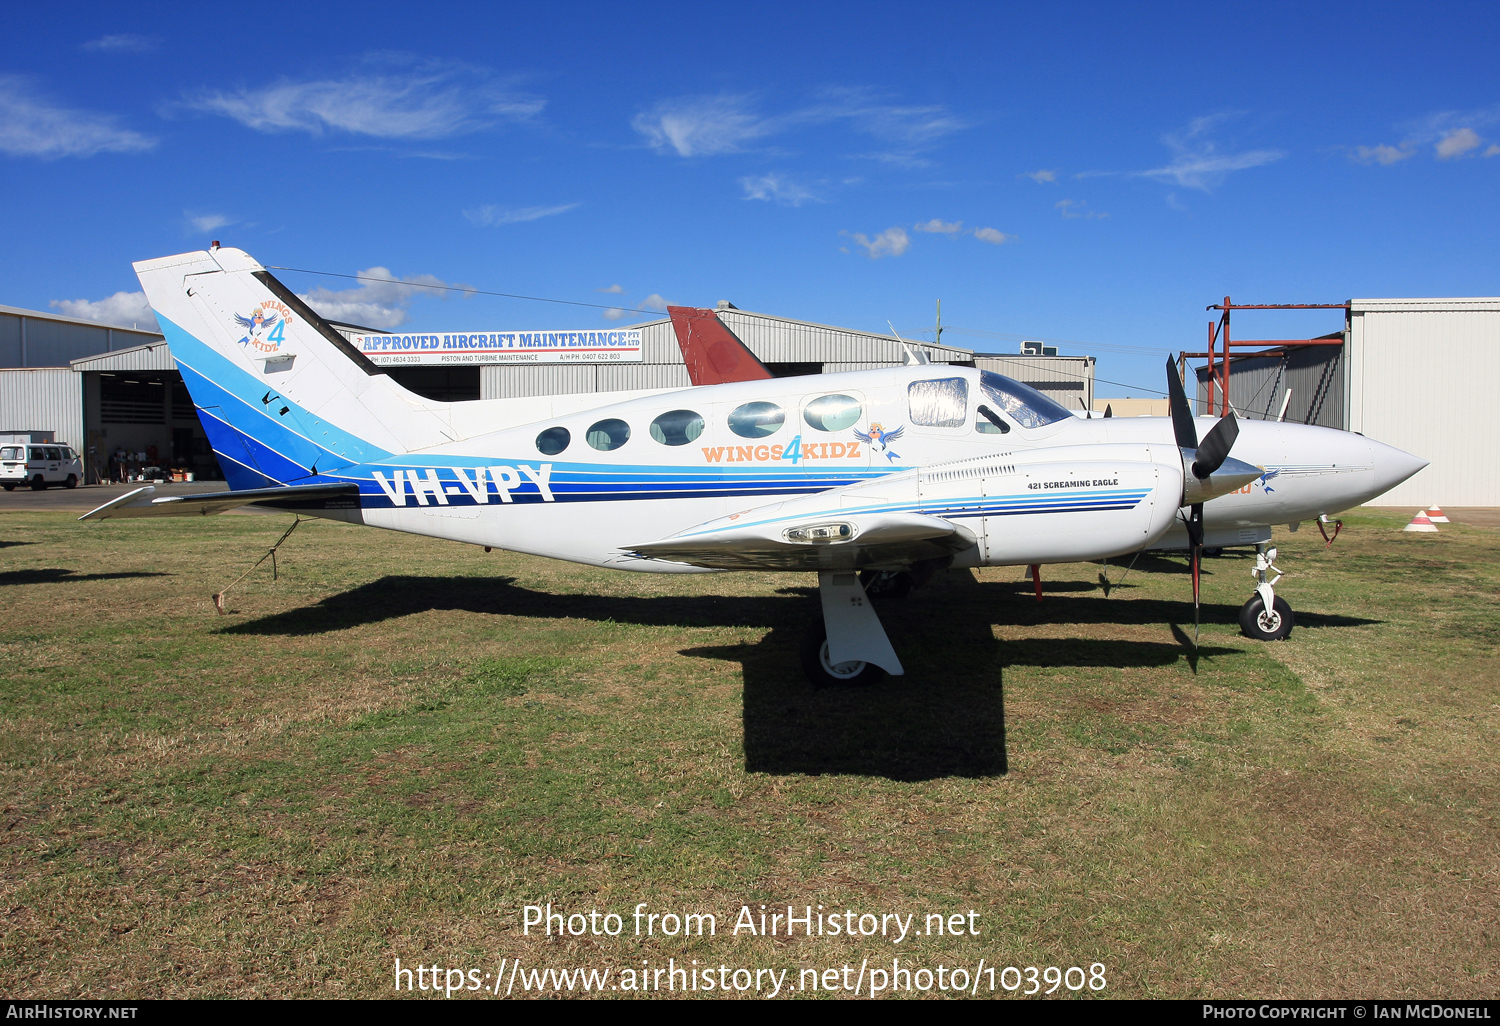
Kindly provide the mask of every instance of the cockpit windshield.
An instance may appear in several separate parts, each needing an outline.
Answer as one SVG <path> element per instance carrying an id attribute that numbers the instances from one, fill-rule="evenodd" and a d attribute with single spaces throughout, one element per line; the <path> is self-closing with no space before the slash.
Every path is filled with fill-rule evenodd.
<path id="1" fill-rule="evenodd" d="M 980 371 L 980 386 L 985 395 L 996 407 L 1024 428 L 1036 428 L 1072 417 L 1065 408 L 1035 389 L 1018 381 L 990 371 Z"/>

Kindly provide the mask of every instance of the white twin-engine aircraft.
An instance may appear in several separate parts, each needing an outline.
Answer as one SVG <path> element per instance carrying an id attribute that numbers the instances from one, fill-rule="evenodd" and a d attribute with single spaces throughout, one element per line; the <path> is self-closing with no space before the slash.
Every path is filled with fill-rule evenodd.
<path id="1" fill-rule="evenodd" d="M 145 486 L 82 518 L 202 515 L 253 505 L 612 568 L 647 572 L 816 571 L 824 616 L 804 645 L 803 665 L 815 683 L 861 682 L 904 671 L 860 583 L 921 580 L 940 568 L 1089 561 L 1157 548 L 1188 548 L 1195 568 L 1203 546 L 1257 544 L 1259 583 L 1240 620 L 1251 637 L 1283 638 L 1293 625 L 1290 607 L 1274 595 L 1270 525 L 1311 519 L 1368 501 L 1419 471 L 1426 462 L 1361 435 L 1318 427 L 1258 421 L 1206 420 L 1203 442 L 1173 373 L 1173 418 L 1080 419 L 1031 388 L 992 372 L 928 365 L 776 379 L 706 311 L 672 310 L 693 380 L 724 381 L 685 389 L 440 403 L 404 390 L 244 251 L 213 249 L 134 264 L 226 477 L 230 492 L 161 497 Z"/>

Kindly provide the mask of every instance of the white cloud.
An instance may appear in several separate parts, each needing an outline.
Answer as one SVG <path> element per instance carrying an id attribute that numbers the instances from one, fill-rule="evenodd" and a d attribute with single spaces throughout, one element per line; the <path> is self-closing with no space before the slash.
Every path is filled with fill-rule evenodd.
<path id="1" fill-rule="evenodd" d="M 145 53 L 155 51 L 161 43 L 160 38 L 129 33 L 107 35 L 84 43 L 79 48 L 87 52 L 114 52 Z"/>
<path id="2" fill-rule="evenodd" d="M 848 235 L 860 246 L 864 248 L 868 257 L 873 260 L 885 255 L 900 256 L 909 248 L 910 238 L 904 229 L 898 226 L 889 228 L 871 238 L 862 233 L 841 232 L 841 234 Z"/>
<path id="3" fill-rule="evenodd" d="M 1057 175 L 1056 170 L 1041 169 L 1036 171 L 1024 173 L 1018 176 L 1030 178 L 1039 184 L 1051 183 L 1056 181 Z"/>
<path id="4" fill-rule="evenodd" d="M 661 101 L 651 110 L 637 113 L 630 124 L 657 150 L 673 149 L 682 157 L 739 151 L 746 144 L 777 131 L 776 123 L 751 111 L 749 97 L 723 95 L 716 97 L 683 98 Z"/>
<path id="5" fill-rule="evenodd" d="M 913 230 L 918 232 L 949 235 L 955 235 L 963 230 L 963 221 L 945 222 L 937 217 L 927 222 L 915 225 Z"/>
<path id="6" fill-rule="evenodd" d="M 476 209 L 463 211 L 463 216 L 475 224 L 483 226 L 496 226 L 504 224 L 527 222 L 561 214 L 581 206 L 581 203 L 575 203 L 544 207 L 529 207 L 509 209 L 488 205 Z"/>
<path id="7" fill-rule="evenodd" d="M 230 117 L 261 132 L 304 131 L 317 136 L 331 130 L 381 138 L 418 140 L 437 139 L 485 130 L 505 122 L 523 122 L 536 116 L 545 106 L 544 98 L 506 88 L 492 80 L 486 70 L 451 62 L 424 61 L 398 55 L 375 55 L 365 60 L 363 70 L 342 78 L 307 81 L 285 79 L 270 86 L 197 94 L 182 101 L 187 108 Z"/>
<path id="8" fill-rule="evenodd" d="M 620 308 L 610 308 L 603 311 L 603 317 L 608 320 L 614 321 L 624 318 L 626 311 Z"/>
<path id="9" fill-rule="evenodd" d="M 441 287 L 448 284 L 432 275 L 410 276 L 398 279 L 388 268 L 378 266 L 357 272 L 359 278 L 377 279 L 346 290 L 332 290 L 320 287 L 299 296 L 325 318 L 386 330 L 399 326 L 408 319 L 408 306 L 418 295 L 434 295 L 445 299 L 449 292 L 436 288 L 425 288 L 421 286 Z"/>
<path id="10" fill-rule="evenodd" d="M 993 228 L 986 227 L 975 229 L 972 233 L 976 239 L 993 244 L 999 245 L 1016 240 L 1016 236 L 1007 234 Z"/>
<path id="11" fill-rule="evenodd" d="M 1060 212 L 1062 217 L 1066 219 L 1102 219 L 1110 217 L 1108 213 L 1086 210 L 1087 202 L 1064 199 L 1054 205 Z"/>
<path id="12" fill-rule="evenodd" d="M 858 132 L 896 145 L 894 150 L 864 156 L 904 166 L 927 166 L 915 154 L 944 137 L 969 126 L 942 105 L 915 106 L 886 104 L 862 90 L 832 89 L 823 91 L 813 103 L 778 115 L 763 114 L 750 96 L 738 95 L 683 97 L 663 101 L 631 118 L 631 126 L 655 148 L 685 157 L 738 152 L 763 139 L 795 128 L 845 122 Z"/>
<path id="13" fill-rule="evenodd" d="M 764 200 L 787 206 L 799 206 L 805 202 L 820 199 L 808 187 L 785 178 L 778 174 L 774 173 L 757 177 L 741 177 L 739 181 L 745 193 L 744 199 Z"/>
<path id="14" fill-rule="evenodd" d="M 595 291 L 603 293 L 616 294 L 623 294 L 625 290 L 618 284 L 612 284 L 611 286 L 597 289 Z"/>
<path id="15" fill-rule="evenodd" d="M 100 301 L 76 300 L 52 300 L 49 305 L 66 316 L 122 327 L 129 326 L 155 331 L 159 330 L 157 322 L 143 292 L 126 293 L 122 291 Z"/>
<path id="16" fill-rule="evenodd" d="M 1500 155 L 1500 144 L 1491 144 L 1486 150 L 1483 155 L 1486 158 L 1498 155 Z"/>
<path id="17" fill-rule="evenodd" d="M 1372 147 L 1356 146 L 1350 158 L 1364 164 L 1377 163 L 1383 165 L 1395 164 L 1412 156 L 1416 153 L 1415 149 L 1405 144 L 1400 148 L 1382 144 Z"/>
<path id="18" fill-rule="evenodd" d="M 210 232 L 218 228 L 235 223 L 232 219 L 222 214 L 196 214 L 184 209 L 183 214 L 189 225 L 200 233 Z"/>
<path id="19" fill-rule="evenodd" d="M 640 302 L 639 308 L 665 311 L 670 304 L 668 301 L 659 294 L 653 293 Z"/>
<path id="20" fill-rule="evenodd" d="M 156 146 L 156 139 L 129 130 L 118 128 L 110 116 L 63 107 L 39 96 L 25 79 L 12 75 L 0 75 L 0 152 L 15 156 L 27 156 L 52 159 L 68 156 L 86 157 L 101 152 L 140 152 Z"/>
<path id="21" fill-rule="evenodd" d="M 1165 136 L 1164 141 L 1174 152 L 1174 159 L 1169 165 L 1139 173 L 1144 177 L 1173 182 L 1180 186 L 1210 191 L 1222 182 L 1229 172 L 1262 166 L 1280 159 L 1286 154 L 1273 150 L 1257 150 L 1234 153 L 1225 153 L 1218 143 L 1207 137 L 1210 131 L 1234 115 L 1219 114 L 1194 119 L 1185 132 Z"/>
<path id="22" fill-rule="evenodd" d="M 1471 128 L 1463 127 L 1445 133 L 1435 146 L 1435 152 L 1438 159 L 1452 159 L 1463 155 L 1482 145 L 1482 140 Z"/>

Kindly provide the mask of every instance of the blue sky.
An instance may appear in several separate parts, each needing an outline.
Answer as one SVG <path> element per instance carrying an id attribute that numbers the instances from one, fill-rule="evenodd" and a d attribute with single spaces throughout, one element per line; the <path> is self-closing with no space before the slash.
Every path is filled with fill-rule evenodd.
<path id="1" fill-rule="evenodd" d="M 1015 351 L 1018 337 L 1062 339 L 1062 352 L 1098 355 L 1100 379 L 1159 389 L 1166 353 L 1203 347 L 1210 303 L 1227 294 L 1240 302 L 1340 302 L 1351 297 L 1497 295 L 1500 80 L 1493 57 L 1500 11 L 1487 5 L 1333 4 L 576 4 L 395 7 L 266 4 L 31 7 L 7 12 L 8 45 L 0 62 L 0 303 L 128 322 L 137 286 L 129 262 L 225 242 L 271 265 L 383 276 L 628 308 L 730 300 L 745 309 L 876 331 L 930 332 L 936 299 L 952 332 L 944 341 L 983 350 Z M 485 297 L 440 299 L 419 289 L 277 272 L 329 314 L 386 328 L 557 328 L 632 323 L 641 314 Z M 1238 315 L 1238 337 L 1294 337 L 1338 329 L 1338 313 Z"/>

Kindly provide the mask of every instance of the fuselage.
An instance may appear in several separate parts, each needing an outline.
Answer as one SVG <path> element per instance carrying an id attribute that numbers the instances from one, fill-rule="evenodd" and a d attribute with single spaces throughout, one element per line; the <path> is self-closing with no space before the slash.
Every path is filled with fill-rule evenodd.
<path id="1" fill-rule="evenodd" d="M 1030 389 L 998 396 L 993 376 L 971 369 L 928 365 L 704 386 L 631 398 L 589 409 L 370 462 L 344 466 L 294 483 L 349 481 L 360 485 L 359 508 L 319 511 L 321 516 L 590 564 L 655 572 L 692 572 L 697 568 L 630 557 L 630 548 L 733 513 L 910 470 L 991 455 L 1097 444 L 1147 446 L 1159 452 L 1176 447 L 1169 418 L 1080 418 L 1040 406 Z M 1264 470 L 1261 478 L 1204 506 L 1207 545 L 1262 540 L 1270 524 L 1293 523 L 1349 508 L 1377 496 L 1425 465 L 1420 459 L 1352 432 L 1295 424 L 1243 420 L 1231 455 Z M 1185 545 L 1185 533 L 1178 527 L 1153 542 L 1158 548 Z M 1034 515 L 1064 518 L 1068 511 L 1039 505 Z M 1213 423 L 1203 418 L 1200 435 Z"/>

